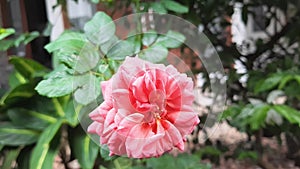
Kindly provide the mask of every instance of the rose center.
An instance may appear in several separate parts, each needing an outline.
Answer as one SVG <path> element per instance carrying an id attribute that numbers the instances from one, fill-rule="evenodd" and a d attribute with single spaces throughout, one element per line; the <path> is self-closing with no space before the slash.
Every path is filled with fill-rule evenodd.
<path id="1" fill-rule="evenodd" d="M 162 117 L 165 112 L 166 98 L 166 97 L 163 91 L 159 89 L 152 91 L 151 92 L 149 95 L 149 101 L 151 105 L 151 110 L 150 110 L 154 117 L 154 118 L 159 119 Z"/>

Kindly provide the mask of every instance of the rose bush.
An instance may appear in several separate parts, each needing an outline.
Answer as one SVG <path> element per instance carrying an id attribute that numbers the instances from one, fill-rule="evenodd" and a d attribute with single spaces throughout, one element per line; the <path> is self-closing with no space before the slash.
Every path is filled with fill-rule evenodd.
<path id="1" fill-rule="evenodd" d="M 136 58 L 127 57 L 115 75 L 109 80 L 101 83 L 102 91 L 104 98 L 104 102 L 89 114 L 93 122 L 88 128 L 88 132 L 96 134 L 100 136 L 100 145 L 107 144 L 110 150 L 110 155 L 127 155 L 128 157 L 139 158 L 155 157 L 159 156 L 175 147 L 180 150 L 184 150 L 184 145 L 185 137 L 192 132 L 195 126 L 200 122 L 196 112 L 193 111 L 192 106 L 194 98 L 193 93 L 193 80 L 185 74 L 180 74 L 172 65 L 166 66 L 159 64 L 155 64 Z"/>

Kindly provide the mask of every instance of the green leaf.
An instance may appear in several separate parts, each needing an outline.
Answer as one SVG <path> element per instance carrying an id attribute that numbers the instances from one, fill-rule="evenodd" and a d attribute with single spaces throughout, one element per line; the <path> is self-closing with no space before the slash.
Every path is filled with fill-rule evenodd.
<path id="1" fill-rule="evenodd" d="M 117 38 L 114 34 L 109 40 L 109 41 L 106 42 L 100 46 L 101 51 L 106 55 L 111 48 L 116 44 L 118 43 L 116 42 L 119 42 L 118 36 Z"/>
<path id="2" fill-rule="evenodd" d="M 300 75 L 295 75 L 294 79 L 295 77 L 295 79 L 298 83 L 300 86 Z"/>
<path id="3" fill-rule="evenodd" d="M 0 51 L 5 51 L 14 46 L 14 40 L 8 39 L 10 40 L 0 40 Z"/>
<path id="4" fill-rule="evenodd" d="M 77 32 L 65 31 L 58 39 L 46 45 L 45 48 L 49 53 L 56 51 L 59 51 L 66 54 L 79 54 L 82 48 L 85 44 L 87 42 L 83 34 Z"/>
<path id="5" fill-rule="evenodd" d="M 68 67 L 81 74 L 90 70 L 94 68 L 98 64 L 100 57 L 99 52 L 98 52 L 96 47 L 91 44 L 92 43 L 87 42 L 84 46 L 82 46 L 79 53 L 77 51 L 76 54 L 68 54 L 64 52 L 58 54 L 59 56 L 58 60 L 68 66 Z"/>
<path id="6" fill-rule="evenodd" d="M 275 74 L 271 76 L 264 80 L 263 81 L 262 83 L 258 83 L 255 88 L 254 91 L 256 93 L 257 93 L 269 90 L 273 88 L 280 83 L 280 82 L 284 75 L 282 74 L 276 73 L 278 74 Z"/>
<path id="7" fill-rule="evenodd" d="M 167 14 L 167 10 L 166 9 L 163 5 L 162 3 L 158 2 L 153 2 L 152 4 L 151 2 L 151 7 L 154 11 L 154 12 L 162 14 Z"/>
<path id="8" fill-rule="evenodd" d="M 108 155 L 110 154 L 110 151 L 107 145 L 101 145 L 100 150 L 100 154 L 103 159 L 107 161 L 113 160 L 117 158 L 117 156 L 112 156 Z"/>
<path id="9" fill-rule="evenodd" d="M 71 133 L 70 134 L 70 145 L 76 159 L 78 159 L 78 161 L 81 166 L 81 168 L 86 169 L 92 169 L 94 165 L 95 160 L 99 152 L 99 146 L 91 140 L 89 136 L 83 131 L 82 131 L 81 127 L 79 127 Z"/>
<path id="10" fill-rule="evenodd" d="M 116 169 L 132 169 L 132 160 L 128 159 L 130 158 L 122 157 L 120 157 L 118 158 L 113 161 L 114 167 Z"/>
<path id="11" fill-rule="evenodd" d="M 187 169 L 211 169 L 211 166 L 208 164 L 201 164 L 199 159 L 200 158 L 194 155 L 184 154 L 179 154 L 176 159 L 178 161 L 176 166 L 178 166 L 178 168 Z M 219 152 L 221 155 L 220 151 Z"/>
<path id="12" fill-rule="evenodd" d="M 33 40 L 35 39 L 40 35 L 39 32 L 35 31 L 32 32 L 28 33 L 26 33 L 24 34 L 25 38 L 23 41 L 23 42 L 25 45 L 29 43 Z"/>
<path id="13" fill-rule="evenodd" d="M 39 130 L 41 130 L 47 127 L 49 124 L 54 123 L 58 120 L 54 117 L 44 113 L 36 112 L 34 111 L 21 108 L 14 108 L 8 110 L 8 115 L 14 124 L 28 128 Z"/>
<path id="14" fill-rule="evenodd" d="M 107 42 L 108 41 L 112 38 L 116 30 L 115 25 L 111 18 L 103 12 L 97 12 L 91 20 L 85 24 L 84 29 L 84 31 L 88 39 L 94 43 L 98 45 L 100 45 Z"/>
<path id="15" fill-rule="evenodd" d="M 279 89 L 283 89 L 288 82 L 294 79 L 294 76 L 289 74 L 285 76 L 284 76 L 281 80 L 278 87 Z"/>
<path id="16" fill-rule="evenodd" d="M 66 65 L 62 63 L 61 64 L 60 58 L 65 55 L 61 55 L 61 53 L 57 51 L 56 51 L 52 53 L 52 66 L 54 70 L 59 69 L 62 67 L 66 67 Z"/>
<path id="17" fill-rule="evenodd" d="M 56 114 L 60 116 L 60 117 L 64 117 L 65 116 L 65 112 L 64 112 L 62 104 L 64 103 L 62 103 L 57 99 L 59 98 L 54 97 L 56 98 L 52 98 L 52 101 Z"/>
<path id="18" fill-rule="evenodd" d="M 148 168 L 159 169 L 172 169 L 176 168 L 187 169 L 208 169 L 212 167 L 205 165 L 204 165 L 200 163 L 199 157 L 195 156 L 196 155 L 181 154 L 176 157 L 175 157 L 168 154 L 162 156 L 159 158 L 151 158 L 146 160 L 146 165 Z"/>
<path id="19" fill-rule="evenodd" d="M 149 32 L 145 32 L 143 35 L 142 41 L 143 45 L 148 46 L 149 46 L 153 43 L 154 43 L 157 37 L 157 33 L 154 31 L 147 31 Z"/>
<path id="20" fill-rule="evenodd" d="M 261 128 L 265 125 L 265 120 L 267 116 L 268 111 L 270 110 L 270 107 L 271 106 L 263 104 L 265 105 L 258 105 L 254 107 L 254 110 L 252 114 L 249 119 L 249 122 L 251 130 L 257 130 Z M 247 120 L 246 118 L 245 120 Z"/>
<path id="21" fill-rule="evenodd" d="M 138 35 L 134 35 L 130 36 L 128 35 L 129 37 L 125 40 L 127 41 L 133 45 L 133 54 L 136 54 L 140 52 L 142 46 L 141 41 L 139 35 L 140 37 L 139 33 Z"/>
<path id="22" fill-rule="evenodd" d="M 54 143 L 57 144 L 57 139 L 54 139 L 58 132 L 61 126 L 63 121 L 62 120 L 58 120 L 56 123 L 52 124 L 45 129 L 39 138 L 37 144 L 33 150 L 30 160 L 30 168 L 41 169 L 45 168 L 49 168 L 53 163 L 53 161 L 49 161 L 49 159 L 53 159 L 56 150 L 52 150 L 51 141 L 54 140 Z"/>
<path id="23" fill-rule="evenodd" d="M 155 43 L 156 44 L 162 45 L 163 46 L 167 48 L 176 48 L 180 46 L 185 40 L 185 36 L 178 32 L 172 31 L 168 31 L 166 35 L 162 35 L 158 37 Z"/>
<path id="24" fill-rule="evenodd" d="M 79 124 L 78 115 L 79 110 L 80 112 L 81 106 L 79 105 L 75 106 L 73 102 L 73 100 L 71 100 L 66 104 L 65 109 L 65 117 L 68 123 L 73 127 L 77 126 L 78 122 Z"/>
<path id="25" fill-rule="evenodd" d="M 230 119 L 234 118 L 240 113 L 242 108 L 240 107 L 242 106 L 236 105 L 232 105 L 226 109 L 223 113 L 219 115 L 219 120 L 227 119 L 231 120 Z"/>
<path id="26" fill-rule="evenodd" d="M 35 83 L 34 85 L 32 82 L 23 84 L 20 85 L 8 92 L 2 97 L 0 101 L 0 105 L 9 104 L 15 103 L 17 101 L 23 99 L 29 98 L 36 94 L 36 90 L 35 92 L 34 87 Z"/>
<path id="27" fill-rule="evenodd" d="M 49 169 L 53 168 L 54 161 L 56 156 L 57 156 L 60 146 L 61 134 L 59 133 L 57 133 L 53 139 L 51 141 L 49 145 L 49 148 L 44 161 L 42 167 L 42 169 L 44 169 L 49 168 Z"/>
<path id="28" fill-rule="evenodd" d="M 25 45 L 27 44 L 39 36 L 39 32 L 35 31 L 30 33 L 25 33 L 21 34 L 18 38 L 14 40 L 14 46 L 17 47 L 22 43 Z"/>
<path id="29" fill-rule="evenodd" d="M 79 82 L 84 82 L 84 84 L 77 89 L 74 94 L 74 97 L 77 102 L 82 104 L 85 105 L 86 105 L 94 101 L 101 95 L 100 82 L 105 79 L 101 78 L 97 78 L 96 76 L 92 75 L 87 75 L 83 77 L 81 78 L 83 79 L 74 79 Z M 78 86 L 80 85 L 79 83 Z"/>
<path id="30" fill-rule="evenodd" d="M 24 34 L 22 34 L 15 39 L 14 40 L 14 47 L 17 47 L 26 39 L 26 35 Z"/>
<path id="31" fill-rule="evenodd" d="M 138 56 L 143 59 L 154 63 L 158 63 L 164 61 L 166 58 L 168 54 L 168 52 L 167 48 L 164 48 L 166 47 L 159 45 L 155 44 L 151 46 L 150 47 L 143 50 L 141 52 Z"/>
<path id="32" fill-rule="evenodd" d="M 296 124 L 298 124 L 300 127 L 300 112 L 288 106 L 284 105 L 274 105 L 273 108 L 275 111 L 281 115 L 291 123 Z"/>
<path id="33" fill-rule="evenodd" d="M 16 126 L 10 123 L 0 123 L 0 144 L 5 145 L 15 146 L 22 145 L 26 145 L 34 143 L 38 138 L 39 134 L 39 132 L 29 129 L 23 128 L 25 127 Z"/>
<path id="34" fill-rule="evenodd" d="M 130 41 L 123 40 L 118 42 L 108 51 L 107 56 L 109 58 L 115 60 L 124 60 L 126 56 L 131 56 L 135 54 L 135 46 L 134 44 L 129 42 Z"/>
<path id="35" fill-rule="evenodd" d="M 205 155 L 213 156 L 215 157 L 219 157 L 222 153 L 219 149 L 213 146 L 206 146 L 196 152 L 197 155 L 201 158 Z"/>
<path id="36" fill-rule="evenodd" d="M 9 78 L 9 87 L 13 89 L 14 88 L 22 84 L 24 84 L 29 81 L 23 77 L 18 71 L 14 70 L 12 70 L 14 71 L 10 73 Z"/>
<path id="37" fill-rule="evenodd" d="M 122 62 L 114 60 L 108 59 L 108 63 L 110 68 L 115 72 L 117 71 L 120 66 Z"/>
<path id="38" fill-rule="evenodd" d="M 239 160 L 244 160 L 248 158 L 255 160 L 258 160 L 258 152 L 254 151 L 243 151 L 240 153 L 239 154 L 237 158 Z"/>
<path id="39" fill-rule="evenodd" d="M 0 40 L 1 40 L 15 33 L 15 30 L 13 28 L 9 28 L 3 29 L 5 28 L 0 28 Z"/>
<path id="40" fill-rule="evenodd" d="M 20 147 L 18 148 L 9 150 L 9 151 L 5 153 L 5 157 L 3 162 L 2 165 L 2 169 L 11 169 L 12 167 L 13 162 L 17 160 L 16 159 L 18 156 L 22 148 Z"/>
<path id="41" fill-rule="evenodd" d="M 16 57 L 11 57 L 9 58 L 9 62 L 14 65 L 15 68 L 24 78 L 29 79 L 30 79 L 34 77 L 40 77 L 46 74 L 49 70 L 45 67 L 39 63 L 33 60 L 20 57 L 14 56 Z"/>
<path id="42" fill-rule="evenodd" d="M 26 148 L 25 146 L 19 154 L 17 159 L 18 169 L 29 169 L 30 157 L 30 155 L 29 155 L 32 151 L 33 148 L 28 146 Z"/>
<path id="43" fill-rule="evenodd" d="M 100 58 L 99 54 L 97 50 L 98 49 L 91 45 L 90 45 L 87 43 L 82 49 L 73 66 L 75 67 L 75 71 L 81 73 L 87 72 L 88 71 L 96 67 L 98 63 Z"/>
<path id="44" fill-rule="evenodd" d="M 47 37 L 51 36 L 52 30 L 54 25 L 52 23 L 51 24 L 49 20 L 47 23 L 47 24 L 44 29 L 42 33 L 43 36 Z"/>
<path id="45" fill-rule="evenodd" d="M 276 124 L 278 126 L 282 125 L 283 121 L 283 117 L 273 109 L 271 109 L 268 113 L 265 121 L 267 124 L 272 125 Z"/>
<path id="46" fill-rule="evenodd" d="M 35 88 L 36 91 L 41 95 L 51 97 L 58 97 L 66 95 L 71 93 L 75 89 L 73 85 L 73 81 L 74 77 L 64 72 L 57 72 L 54 74 L 49 78 L 41 81 Z"/>
<path id="47" fill-rule="evenodd" d="M 162 3 L 166 9 L 167 9 L 174 12 L 179 13 L 187 13 L 189 11 L 188 7 L 182 5 L 177 2 L 176 2 L 172 0 L 163 0 Z"/>
<path id="48" fill-rule="evenodd" d="M 51 99 L 37 94 L 37 95 L 34 96 L 28 99 L 24 100 L 23 100 L 21 104 L 24 104 L 19 108 L 24 108 L 28 110 L 34 110 L 36 112 L 42 113 L 56 118 L 59 116 L 55 113 L 56 112 L 55 107 L 55 106 L 52 101 L 55 98 Z"/>

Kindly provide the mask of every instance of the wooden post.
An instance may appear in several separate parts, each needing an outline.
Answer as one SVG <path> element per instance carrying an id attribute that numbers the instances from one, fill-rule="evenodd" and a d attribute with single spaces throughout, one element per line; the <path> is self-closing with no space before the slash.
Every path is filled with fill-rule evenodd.
<path id="1" fill-rule="evenodd" d="M 25 32 L 29 32 L 28 27 L 28 22 L 27 17 L 26 10 L 24 2 L 24 0 L 19 0 L 20 6 L 20 10 L 22 21 L 22 31 Z M 32 58 L 32 52 L 30 44 L 27 44 L 25 47 L 25 54 L 26 52 L 25 57 L 28 58 Z"/>
<path id="2" fill-rule="evenodd" d="M 1 18 L 2 16 L 1 21 L 2 21 L 1 23 L 1 27 L 6 28 L 12 27 L 11 13 L 9 3 L 8 5 L 7 0 L 0 0 L 0 6 Z M 9 50 L 5 52 L 7 56 L 10 55 L 12 55 L 12 52 Z"/>
<path id="3" fill-rule="evenodd" d="M 7 28 L 7 27 L 11 27 L 12 25 L 11 17 L 10 13 L 11 13 L 9 5 L 7 2 L 7 0 L 0 0 L 0 7 L 1 13 L 2 19 L 1 17 L 2 23 L 2 25 L 0 26 Z"/>

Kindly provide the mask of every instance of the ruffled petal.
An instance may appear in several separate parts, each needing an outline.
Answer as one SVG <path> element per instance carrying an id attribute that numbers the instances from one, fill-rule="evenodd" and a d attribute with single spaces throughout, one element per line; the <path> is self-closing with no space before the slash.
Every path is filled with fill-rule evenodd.
<path id="1" fill-rule="evenodd" d="M 88 128 L 88 132 L 97 134 L 100 138 L 100 144 L 107 144 L 110 150 L 110 155 L 127 155 L 128 157 L 139 158 L 157 157 L 177 146 L 179 150 L 184 150 L 184 144 L 185 136 L 191 133 L 194 128 L 199 122 L 199 118 L 192 108 L 194 98 L 193 93 L 193 80 L 184 74 L 180 74 L 173 66 L 165 66 L 161 64 L 155 64 L 136 58 L 127 57 L 116 73 L 109 81 L 101 82 L 102 91 L 104 98 L 104 102 L 89 114 L 93 122 Z"/>

